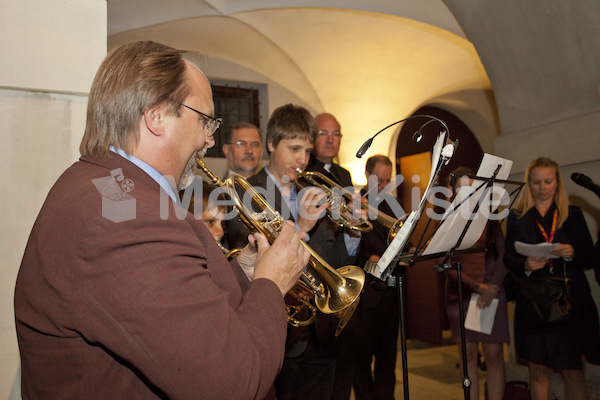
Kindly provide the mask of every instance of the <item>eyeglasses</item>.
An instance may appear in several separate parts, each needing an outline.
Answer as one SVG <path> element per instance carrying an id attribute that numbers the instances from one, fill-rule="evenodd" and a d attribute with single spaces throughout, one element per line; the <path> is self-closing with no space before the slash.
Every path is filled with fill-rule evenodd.
<path id="1" fill-rule="evenodd" d="M 209 136 L 212 136 L 220 126 L 222 122 L 222 118 L 216 118 L 212 117 L 184 104 L 181 104 L 185 107 L 199 114 L 204 117 L 205 121 L 204 127 L 209 130 Z"/>
<path id="2" fill-rule="evenodd" d="M 232 145 L 239 148 L 245 148 L 250 147 L 254 150 L 258 149 L 263 145 L 259 142 L 251 142 L 249 143 L 245 141 L 240 140 L 232 143 L 230 144 Z"/>
<path id="3" fill-rule="evenodd" d="M 322 137 L 331 136 L 335 138 L 341 138 L 342 136 L 341 132 L 339 130 L 331 131 L 324 130 L 320 129 L 318 132 L 318 137 Z"/>

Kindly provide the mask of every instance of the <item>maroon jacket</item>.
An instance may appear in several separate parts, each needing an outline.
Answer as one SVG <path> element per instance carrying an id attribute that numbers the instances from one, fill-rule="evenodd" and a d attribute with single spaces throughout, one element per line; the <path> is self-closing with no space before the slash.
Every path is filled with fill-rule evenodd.
<path id="1" fill-rule="evenodd" d="M 32 230 L 21 265 L 15 289 L 15 316 L 22 366 L 22 394 L 24 399 L 231 399 L 264 398 L 271 388 L 283 360 L 286 329 L 286 313 L 281 293 L 274 283 L 265 279 L 248 282 L 236 261 L 229 264 L 204 225 L 187 212 L 181 221 L 176 215 L 172 201 L 168 200 L 168 218 L 160 215 L 160 186 L 143 171 L 119 155 L 112 154 L 108 159 L 82 158 L 62 175 L 51 190 Z M 116 223 L 102 216 L 102 197 L 91 180 L 108 176 L 120 167 L 125 178 L 134 182 L 134 189 L 128 194 L 135 199 L 135 219 Z"/>

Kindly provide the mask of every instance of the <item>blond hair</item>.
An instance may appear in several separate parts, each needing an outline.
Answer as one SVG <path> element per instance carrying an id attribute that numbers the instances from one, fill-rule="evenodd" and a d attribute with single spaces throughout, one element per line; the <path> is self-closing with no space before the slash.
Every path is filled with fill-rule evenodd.
<path id="1" fill-rule="evenodd" d="M 513 209 L 519 218 L 526 214 L 529 210 L 535 206 L 535 201 L 529 187 L 531 171 L 535 168 L 554 168 L 556 174 L 557 186 L 553 201 L 558 212 L 557 228 L 561 227 L 568 217 L 569 207 L 568 197 L 566 193 L 559 165 L 554 161 L 546 157 L 541 157 L 532 161 L 528 166 L 525 172 L 525 180 L 526 184 L 516 204 Z"/>

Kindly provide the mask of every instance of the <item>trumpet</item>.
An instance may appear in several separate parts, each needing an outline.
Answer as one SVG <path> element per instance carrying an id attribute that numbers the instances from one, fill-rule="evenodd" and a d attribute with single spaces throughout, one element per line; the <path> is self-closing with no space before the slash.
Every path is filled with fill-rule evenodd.
<path id="1" fill-rule="evenodd" d="M 352 199 L 352 193 L 341 186 L 323 174 L 313 171 L 302 171 L 299 167 L 296 171 L 298 173 L 294 181 L 297 186 L 302 189 L 309 185 L 304 184 L 303 180 L 307 182 L 312 186 L 319 188 L 324 192 L 330 205 L 327 209 L 327 216 L 338 226 L 361 232 L 366 232 L 372 230 L 372 223 L 367 219 L 360 218 L 355 222 L 345 215 L 348 213 L 352 214 L 352 209 L 350 206 Z"/>
<path id="2" fill-rule="evenodd" d="M 350 319 L 357 305 L 364 285 L 365 275 L 363 270 L 355 266 L 346 266 L 334 269 L 312 249 L 305 242 L 301 242 L 310 255 L 309 266 L 314 273 L 310 272 L 307 266 L 287 297 L 295 298 L 299 303 L 286 306 L 288 313 L 288 323 L 294 326 L 305 326 L 313 322 L 316 316 L 316 308 L 326 314 L 335 314 L 339 321 L 335 336 L 338 335 Z M 197 165 L 215 185 L 225 188 L 239 212 L 239 217 L 250 231 L 262 233 L 272 244 L 277 237 L 285 221 L 280 215 L 266 200 L 246 179 L 234 173 L 222 181 L 207 167 L 203 159 L 198 159 Z M 236 185 L 242 188 L 244 192 L 250 194 L 252 200 L 261 211 L 255 212 L 244 205 L 236 189 Z M 302 319 L 300 310 L 308 310 L 308 318 Z M 303 299 L 303 297 L 309 298 L 313 297 L 316 307 Z"/>
<path id="3" fill-rule="evenodd" d="M 398 233 L 404 222 L 408 216 L 408 213 L 399 219 L 393 217 L 380 211 L 374 207 L 367 204 L 369 208 L 377 211 L 377 215 L 376 220 L 388 229 L 389 231 L 387 238 L 387 244 L 389 245 Z"/>
<path id="4" fill-rule="evenodd" d="M 298 174 L 295 179 L 295 184 L 301 188 L 308 186 L 303 183 L 303 180 L 320 189 L 324 192 L 330 204 L 327 213 L 330 219 L 338 225 L 354 230 L 364 232 L 370 231 L 373 227 L 371 222 L 361 218 L 358 224 L 352 221 L 344 215 L 346 211 L 351 212 L 352 208 L 349 205 L 352 199 L 352 193 L 337 183 L 321 173 L 313 171 L 302 171 L 298 169 Z M 367 198 L 361 197 L 361 209 L 367 211 L 369 215 L 377 215 L 376 220 L 387 228 L 389 232 L 387 240 L 389 245 L 397 234 L 407 216 L 397 219 L 368 204 Z"/>
<path id="5" fill-rule="evenodd" d="M 222 251 L 227 259 L 232 259 L 236 257 L 237 257 L 242 250 L 241 248 L 235 248 L 230 250 L 224 247 L 221 243 L 221 242 L 218 241 L 216 242 L 218 246 Z"/>
<path id="6" fill-rule="evenodd" d="M 316 309 L 311 303 L 304 299 L 304 297 L 292 289 L 288 294 L 298 303 L 294 304 L 286 304 L 287 318 L 289 324 L 295 327 L 304 326 L 308 325 L 313 322 L 316 316 Z M 223 246 L 220 242 L 217 241 L 217 245 L 221 249 L 228 260 L 234 259 L 241 253 L 242 249 L 240 248 L 236 248 L 229 250 Z M 304 285 L 304 291 L 309 292 L 311 290 L 310 286 L 300 279 L 296 285 Z M 299 317 L 304 310 L 308 310 L 309 314 L 308 318 L 302 319 Z"/>

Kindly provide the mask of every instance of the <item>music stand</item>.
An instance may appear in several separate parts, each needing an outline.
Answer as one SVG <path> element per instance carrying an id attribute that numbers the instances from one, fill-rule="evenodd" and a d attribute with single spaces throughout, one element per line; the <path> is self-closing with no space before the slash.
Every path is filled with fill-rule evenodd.
<path id="1" fill-rule="evenodd" d="M 465 399 L 470 399 L 470 382 L 466 361 L 466 344 L 464 322 L 465 318 L 463 306 L 461 276 L 461 264 L 449 262 L 452 256 L 487 251 L 500 227 L 500 223 L 496 224 L 496 228 L 492 233 L 484 247 L 476 247 L 475 244 L 479 239 L 489 220 L 494 219 L 500 221 L 505 220 L 524 183 L 499 179 L 508 177 L 513 162 L 486 154 L 476 176 L 467 176 L 474 181 L 471 185 L 463 187 L 453 199 L 449 207 L 441 217 L 441 221 L 429 236 L 425 233 L 419 238 L 414 253 L 397 254 L 393 258 L 394 264 L 380 270 L 381 276 L 384 280 L 399 266 L 395 263 L 405 262 L 412 266 L 417 262 L 432 259 L 444 259 L 435 269 L 439 272 L 446 272 L 451 269 L 457 270 L 460 321 L 463 368 L 462 382 Z M 401 337 L 404 395 L 405 400 L 409 399 L 406 348 L 404 305 L 400 296 L 400 320 L 402 332 Z M 396 280 L 399 296 L 403 293 L 403 283 L 401 277 Z M 413 225 L 408 227 L 404 243 L 408 240 L 414 229 L 414 220 Z M 419 218 L 423 209 L 419 209 L 415 215 L 411 214 L 407 220 Z M 515 186 L 509 193 L 504 186 Z M 427 224 L 428 228 L 433 219 L 431 214 Z M 430 195 L 428 190 L 426 196 Z"/>
<path id="2" fill-rule="evenodd" d="M 446 131 L 442 131 L 439 135 L 434 145 L 432 153 L 432 162 L 430 178 L 427 189 L 416 210 L 411 212 L 404 222 L 394 238 L 380 259 L 375 265 L 370 273 L 375 277 L 385 281 L 389 278 L 399 265 L 398 256 L 408 242 L 410 237 L 431 193 L 433 192 L 433 185 L 437 180 L 442 167 L 447 164 L 452 156 L 457 145 L 457 142 L 451 142 L 446 137 Z M 404 399 L 409 399 L 406 347 L 406 332 L 404 298 L 403 290 L 404 286 L 404 275 L 400 273 L 396 275 L 396 286 L 399 298 L 399 310 L 401 345 L 401 352 L 403 372 Z M 397 262 L 398 264 L 389 266 Z"/>

